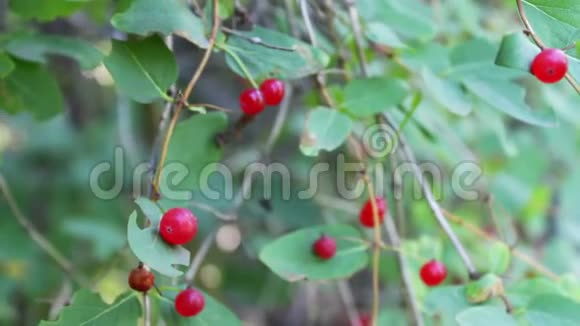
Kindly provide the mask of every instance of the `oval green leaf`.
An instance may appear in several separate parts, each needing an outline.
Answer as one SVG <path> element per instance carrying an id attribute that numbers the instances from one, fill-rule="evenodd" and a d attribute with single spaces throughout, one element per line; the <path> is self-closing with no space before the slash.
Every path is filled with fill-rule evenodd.
<path id="1" fill-rule="evenodd" d="M 256 26 L 252 31 L 246 32 L 241 31 L 229 37 L 225 45 L 229 52 L 234 52 L 247 68 L 250 74 L 256 79 L 260 79 L 270 76 L 275 76 L 282 79 L 299 79 L 316 73 L 323 69 L 328 63 L 329 59 L 328 55 L 321 50 L 313 47 L 299 40 L 282 33 L 272 30 Z M 226 58 L 228 66 L 236 73 L 246 79 L 246 77 L 239 65 L 233 57 L 231 53 L 227 53 Z M 256 43 L 259 41 L 268 45 L 284 48 L 285 50 L 276 49 Z"/>
<path id="2" fill-rule="evenodd" d="M 162 1 L 154 0 L 134 0 L 132 4 L 127 11 L 114 15 L 111 21 L 112 25 L 119 30 L 129 33 L 143 35 L 147 35 L 157 32 L 167 36 L 173 34 L 179 35 L 184 38 L 202 48 L 207 48 L 208 41 L 204 34 L 204 29 L 202 21 L 196 16 L 191 11 L 184 3 L 178 0 L 166 0 Z"/>
<path id="3" fill-rule="evenodd" d="M 320 150 L 332 151 L 342 145 L 350 133 L 352 126 L 352 119 L 336 110 L 324 107 L 319 107 L 311 111 L 306 121 L 306 125 L 300 146 L 302 153 L 308 156 L 317 156 Z"/>
<path id="4" fill-rule="evenodd" d="M 326 280 L 346 278 L 367 266 L 368 260 L 367 246 L 355 240 L 360 238 L 360 232 L 348 225 L 335 224 L 302 229 L 281 237 L 265 246 L 260 253 L 259 258 L 265 264 L 277 275 L 290 282 L 307 279 L 312 280 Z M 321 260 L 312 253 L 312 244 L 323 234 L 333 237 L 337 240 L 337 252 L 333 258 L 325 261 Z"/>
<path id="5" fill-rule="evenodd" d="M 381 77 L 373 77 L 373 78 L 353 80 L 346 85 L 345 90 L 345 101 L 343 104 L 344 108 L 351 114 L 357 117 L 368 117 L 386 110 L 395 106 L 403 101 L 407 95 L 408 91 L 406 86 L 400 81 L 396 79 Z"/>
<path id="6" fill-rule="evenodd" d="M 125 94 L 135 101 L 142 103 L 149 103 L 161 97 L 165 97 L 166 91 L 177 78 L 177 65 L 174 57 L 161 38 L 156 36 L 140 40 L 122 41 L 113 40 L 112 49 L 110 54 L 104 61 L 105 65 L 113 77 L 120 92 Z"/>

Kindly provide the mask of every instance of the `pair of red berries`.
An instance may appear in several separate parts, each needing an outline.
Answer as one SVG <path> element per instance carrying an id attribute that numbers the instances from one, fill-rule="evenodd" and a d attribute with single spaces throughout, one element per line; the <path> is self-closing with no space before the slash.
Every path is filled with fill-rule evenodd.
<path id="1" fill-rule="evenodd" d="M 197 219 L 191 211 L 185 208 L 172 208 L 165 212 L 162 217 L 159 226 L 159 232 L 161 236 L 168 244 L 175 245 L 182 245 L 187 243 L 193 239 L 197 233 L 198 225 Z"/>
<path id="2" fill-rule="evenodd" d="M 432 259 L 422 266 L 419 273 L 421 279 L 426 286 L 434 286 L 438 285 L 444 281 L 447 275 L 447 271 L 446 267 L 442 262 Z M 323 260 L 331 259 L 336 253 L 337 246 L 335 239 L 326 235 L 322 235 L 312 244 L 312 250 L 314 254 Z"/>
<path id="3" fill-rule="evenodd" d="M 564 78 L 568 70 L 568 60 L 566 54 L 560 49 L 549 48 L 541 51 L 533 60 L 530 67 L 530 72 L 539 80 L 545 83 L 556 83 Z"/>
<path id="4" fill-rule="evenodd" d="M 280 104 L 285 95 L 285 85 L 281 80 L 275 79 L 268 79 L 263 81 L 259 89 L 253 88 L 244 90 L 239 97 L 239 101 L 241 109 L 246 115 L 255 115 L 263 111 L 266 105 L 272 105 L 272 106 Z"/>
<path id="5" fill-rule="evenodd" d="M 312 250 L 315 255 L 324 260 L 327 260 L 333 257 L 336 253 L 337 247 L 335 239 L 326 235 L 322 235 L 312 244 Z M 363 206 L 359 214 L 359 220 L 362 225 L 366 227 L 371 228 L 375 226 L 375 220 L 373 212 L 372 202 L 369 199 Z M 378 213 L 378 220 L 379 224 L 383 222 L 387 206 L 386 201 L 380 197 L 376 197 L 376 205 Z"/>

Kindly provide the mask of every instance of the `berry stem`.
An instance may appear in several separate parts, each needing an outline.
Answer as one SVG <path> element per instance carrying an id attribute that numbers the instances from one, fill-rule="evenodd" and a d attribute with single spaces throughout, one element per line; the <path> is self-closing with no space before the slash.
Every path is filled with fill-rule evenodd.
<path id="1" fill-rule="evenodd" d="M 150 298 L 147 292 L 143 293 L 143 300 L 144 326 L 151 326 L 151 309 Z"/>
<path id="2" fill-rule="evenodd" d="M 244 75 L 250 82 L 253 88 L 258 89 L 259 89 L 259 86 L 253 78 L 251 74 L 249 72 L 247 68 L 238 55 L 233 51 L 226 45 L 224 44 L 225 45 L 218 44 L 218 47 L 226 52 L 236 63 L 240 68 L 242 71 Z"/>
<path id="3" fill-rule="evenodd" d="M 152 185 L 153 190 L 150 198 L 155 201 L 159 199 L 160 194 L 159 189 L 164 162 L 167 156 L 168 146 L 176 124 L 179 116 L 189 97 L 194 87 L 197 83 L 208 62 L 215 44 L 220 24 L 219 17 L 219 0 L 213 0 L 213 25 L 208 46 L 197 68 L 183 93 L 183 94 L 177 102 L 176 107 L 165 136 L 159 160 L 157 166 Z"/>

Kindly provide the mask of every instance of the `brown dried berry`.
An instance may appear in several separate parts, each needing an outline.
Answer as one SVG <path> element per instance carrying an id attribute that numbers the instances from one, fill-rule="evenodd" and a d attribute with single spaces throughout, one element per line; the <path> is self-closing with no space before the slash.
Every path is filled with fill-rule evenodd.
<path id="1" fill-rule="evenodd" d="M 146 265 L 140 264 L 130 272 L 128 280 L 130 287 L 134 290 L 141 292 L 147 292 L 154 285 L 155 279 L 154 275 Z"/>

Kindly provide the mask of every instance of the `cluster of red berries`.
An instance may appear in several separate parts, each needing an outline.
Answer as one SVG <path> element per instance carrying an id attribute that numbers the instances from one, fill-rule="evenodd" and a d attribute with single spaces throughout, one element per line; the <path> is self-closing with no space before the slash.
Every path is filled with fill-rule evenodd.
<path id="1" fill-rule="evenodd" d="M 266 105 L 270 105 L 274 106 L 280 104 L 285 95 L 285 85 L 281 80 L 275 79 L 268 79 L 263 81 L 259 88 L 252 88 L 244 90 L 239 97 L 240 109 L 247 115 L 255 115 L 263 111 Z"/>
<path id="2" fill-rule="evenodd" d="M 165 212 L 162 217 L 159 226 L 159 233 L 165 242 L 172 245 L 182 245 L 187 243 L 195 237 L 198 227 L 197 219 L 190 210 L 183 208 L 172 208 Z M 200 313 L 204 309 L 205 301 L 203 294 L 194 288 L 188 287 L 182 291 L 176 296 L 174 305 L 177 312 L 184 317 L 191 317 Z M 148 292 L 154 285 L 155 277 L 148 267 L 140 263 L 141 264 L 130 272 L 128 281 L 131 288 L 140 292 Z"/>
<path id="3" fill-rule="evenodd" d="M 568 70 L 568 60 L 566 55 L 563 50 L 552 48 L 548 48 L 541 51 L 533 60 L 530 67 L 530 72 L 539 80 L 545 83 L 556 83 L 564 78 Z"/>
<path id="4" fill-rule="evenodd" d="M 434 286 L 438 285 L 444 281 L 447 275 L 447 270 L 444 264 L 433 259 L 424 264 L 421 268 L 419 274 L 423 282 L 428 286 Z M 322 234 L 312 245 L 312 252 L 318 257 L 323 260 L 328 260 L 335 256 L 337 248 L 336 240 L 332 237 Z M 375 226 L 375 219 L 371 200 L 367 200 L 363 206 L 359 214 L 359 222 L 365 227 L 371 228 Z M 387 207 L 386 201 L 380 197 L 376 197 L 376 208 L 378 212 L 378 221 L 380 225 L 383 222 Z"/>

